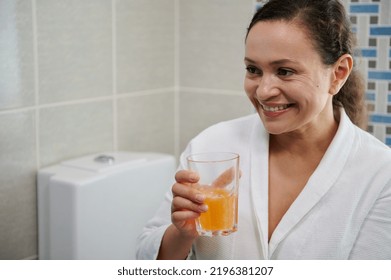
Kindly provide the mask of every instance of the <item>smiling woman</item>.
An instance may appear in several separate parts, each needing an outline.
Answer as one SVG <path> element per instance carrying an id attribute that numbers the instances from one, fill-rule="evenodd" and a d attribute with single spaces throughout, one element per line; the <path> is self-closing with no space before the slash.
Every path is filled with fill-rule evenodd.
<path id="1" fill-rule="evenodd" d="M 331 67 L 323 64 L 321 57 L 315 49 L 306 32 L 300 27 L 299 23 L 283 21 L 260 21 L 252 27 L 248 34 L 246 42 L 245 61 L 247 69 L 247 73 L 244 86 L 247 94 L 257 110 L 267 130 L 273 134 L 278 134 L 306 129 L 307 134 L 312 127 L 316 131 L 318 127 L 326 128 L 337 125 L 333 115 L 332 102 L 333 97 L 343 85 L 351 71 L 352 63 L 352 57 L 347 54 L 341 57 L 337 64 Z"/>
<path id="2" fill-rule="evenodd" d="M 342 4 L 338 1 L 319 1 L 316 6 L 309 3 L 294 2 L 279 6 L 278 1 L 270 1 L 260 12 L 255 15 L 249 27 L 249 32 L 259 21 L 277 21 L 281 20 L 292 23 L 300 30 L 305 29 L 304 35 L 317 53 L 325 66 L 332 66 L 345 54 L 352 56 L 355 45 L 356 38 L 351 31 L 350 23 Z M 341 88 L 337 88 L 334 93 L 333 102 L 333 106 L 335 110 L 335 114 L 338 114 L 339 108 L 343 107 L 353 123 L 363 128 L 366 128 L 367 122 L 366 108 L 364 102 L 364 87 L 363 80 L 358 71 L 350 66 L 351 72 Z M 286 38 L 283 38 L 284 43 L 280 47 L 287 48 L 289 43 L 289 39 L 293 39 L 293 42 L 300 40 L 294 36 L 299 35 L 303 33 L 288 33 Z"/>
<path id="3" fill-rule="evenodd" d="M 182 154 L 175 183 L 155 217 L 148 223 L 140 237 L 138 258 L 182 259 L 391 259 L 391 150 L 371 135 L 359 128 L 362 123 L 363 107 L 363 89 L 353 65 L 352 50 L 354 42 L 345 10 L 338 0 L 270 0 L 254 16 L 249 26 L 245 44 L 245 58 L 246 72 L 244 86 L 247 95 L 256 110 L 257 114 L 217 124 L 205 130 L 192 140 Z M 189 170 L 185 157 L 190 154 L 214 151 L 234 152 L 240 155 L 239 220 L 237 232 L 228 236 L 210 238 L 197 235 L 194 220 L 207 210 L 205 197 L 191 185 L 198 182 L 200 176 Z"/>

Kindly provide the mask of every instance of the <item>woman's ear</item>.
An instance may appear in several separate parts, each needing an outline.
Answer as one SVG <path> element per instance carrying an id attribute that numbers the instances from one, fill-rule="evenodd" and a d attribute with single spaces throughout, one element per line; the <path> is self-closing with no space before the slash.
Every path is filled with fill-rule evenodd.
<path id="1" fill-rule="evenodd" d="M 352 56 L 348 54 L 343 54 L 334 65 L 333 68 L 332 83 L 331 81 L 330 93 L 333 95 L 337 94 L 344 84 L 348 78 L 352 70 L 353 66 L 353 60 Z"/>

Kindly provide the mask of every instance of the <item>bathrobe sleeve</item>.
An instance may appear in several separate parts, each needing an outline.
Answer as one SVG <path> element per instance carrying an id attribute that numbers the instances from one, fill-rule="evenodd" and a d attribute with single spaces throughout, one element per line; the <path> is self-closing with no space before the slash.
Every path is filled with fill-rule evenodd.
<path id="1" fill-rule="evenodd" d="M 136 255 L 136 258 L 142 260 L 152 260 L 156 259 L 158 254 L 162 238 L 167 228 L 171 223 L 170 217 L 172 216 L 170 210 L 172 197 L 171 192 L 167 192 L 165 196 L 164 200 L 157 211 L 154 217 L 147 223 L 138 239 Z"/>
<path id="2" fill-rule="evenodd" d="M 171 203 L 173 198 L 171 189 L 171 185 L 165 196 L 163 201 L 152 219 L 148 221 L 138 239 L 136 255 L 136 259 L 152 260 L 156 259 L 159 251 L 162 239 L 166 230 L 171 224 Z M 187 168 L 183 165 L 184 159 L 184 155 L 188 153 L 188 147 L 182 154 L 180 159 L 180 163 L 177 170 L 181 170 Z"/>

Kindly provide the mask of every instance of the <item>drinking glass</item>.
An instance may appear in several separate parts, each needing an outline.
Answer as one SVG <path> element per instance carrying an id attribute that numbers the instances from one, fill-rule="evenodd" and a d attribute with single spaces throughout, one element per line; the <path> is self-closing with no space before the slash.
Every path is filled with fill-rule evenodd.
<path id="1" fill-rule="evenodd" d="M 228 235 L 236 231 L 238 227 L 238 199 L 239 177 L 239 155 L 234 153 L 222 152 L 206 153 L 194 154 L 187 157 L 188 166 L 190 170 L 195 171 L 199 174 L 200 180 L 195 184 L 191 185 L 201 191 L 205 196 L 205 204 L 208 205 L 208 210 L 200 215 L 196 220 L 196 226 L 198 234 L 202 236 L 213 236 Z"/>

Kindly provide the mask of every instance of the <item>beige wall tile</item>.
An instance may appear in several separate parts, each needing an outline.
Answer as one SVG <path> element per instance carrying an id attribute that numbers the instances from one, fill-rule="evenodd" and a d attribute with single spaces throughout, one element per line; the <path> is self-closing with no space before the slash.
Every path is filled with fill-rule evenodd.
<path id="1" fill-rule="evenodd" d="M 245 93 L 242 95 L 229 95 L 221 93 L 212 94 L 205 92 L 182 91 L 180 97 L 180 151 L 182 152 L 190 140 L 200 132 L 206 128 L 221 121 L 229 120 L 232 119 L 250 114 L 254 112 L 253 108 Z"/>
<path id="2" fill-rule="evenodd" d="M 40 110 L 40 129 L 39 133 L 40 141 L 40 152 L 41 166 L 46 166 L 51 165 L 63 160 L 88 154 L 113 149 L 113 124 L 112 101 L 102 101 L 90 103 L 69 105 L 47 108 Z"/>
<path id="3" fill-rule="evenodd" d="M 111 1 L 103 0 L 87 0 L 83 1 L 75 0 L 60 1 L 44 0 L 36 0 L 37 16 L 38 63 L 39 75 L 39 99 L 41 104 L 101 96 L 112 94 L 112 16 Z"/>
<path id="4" fill-rule="evenodd" d="M 35 173 L 37 168 L 36 159 L 36 145 L 34 112 L 28 112 L 0 115 L 0 183 L 0 259 L 19 259 L 36 254 L 37 250 L 37 224 Z"/>
<path id="5" fill-rule="evenodd" d="M 171 87 L 174 85 L 174 5 L 175 1 L 169 0 L 162 0 L 158 1 L 148 0 L 137 0 L 133 1 L 121 0 L 116 4 L 117 55 L 117 83 L 118 93 L 128 93 L 134 91 Z"/>
<path id="6" fill-rule="evenodd" d="M 31 8 L 31 1 L 2 0 L 0 7 L 0 87 L 0 109 L 7 109 L 34 105 L 35 101 L 34 64 L 32 16 Z"/>
<path id="7" fill-rule="evenodd" d="M 118 99 L 118 138 L 120 150 L 137 151 L 150 151 L 174 154 L 175 147 L 174 134 L 174 96 L 173 92 L 162 93 L 122 98 Z"/>
<path id="8" fill-rule="evenodd" d="M 239 90 L 243 89 L 244 65 L 243 61 L 244 55 L 244 41 L 247 27 L 250 21 L 253 10 L 253 0 L 219 1 L 211 1 L 207 0 L 191 1 L 179 1 L 180 5 L 180 19 L 179 23 L 180 37 L 180 53 L 179 62 L 180 82 L 181 86 L 188 87 Z"/>

